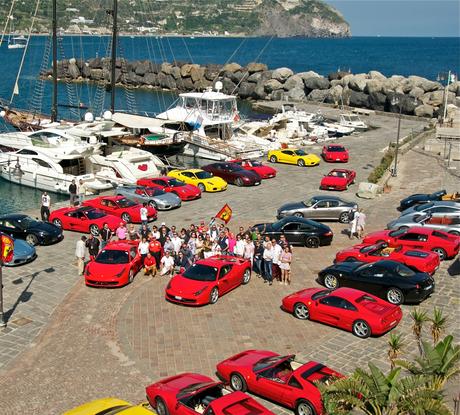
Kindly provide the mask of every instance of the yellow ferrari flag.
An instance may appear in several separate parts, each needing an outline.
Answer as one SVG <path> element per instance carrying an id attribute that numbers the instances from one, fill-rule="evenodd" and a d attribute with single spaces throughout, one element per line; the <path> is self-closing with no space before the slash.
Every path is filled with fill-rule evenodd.
<path id="1" fill-rule="evenodd" d="M 217 214 L 215 217 L 222 220 L 227 224 L 230 220 L 232 215 L 232 210 L 228 204 L 225 204 Z"/>

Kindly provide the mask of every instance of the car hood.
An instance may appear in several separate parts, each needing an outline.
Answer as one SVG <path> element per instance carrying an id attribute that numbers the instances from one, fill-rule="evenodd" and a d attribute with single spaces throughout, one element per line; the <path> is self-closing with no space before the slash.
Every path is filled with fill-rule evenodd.
<path id="1" fill-rule="evenodd" d="M 302 209 L 306 209 L 306 206 L 301 202 L 292 202 L 284 204 L 278 209 L 279 212 L 288 211 L 297 211 Z"/>
<path id="2" fill-rule="evenodd" d="M 26 257 L 30 255 L 33 255 L 36 251 L 35 247 L 32 246 L 25 241 L 20 239 L 15 239 L 14 242 L 14 256 L 15 258 L 20 257 Z"/>
<path id="3" fill-rule="evenodd" d="M 327 151 L 327 155 L 337 158 L 344 158 L 348 156 L 349 155 L 345 152 L 339 152 L 331 151 Z"/>
<path id="4" fill-rule="evenodd" d="M 40 222 L 39 224 L 32 226 L 27 229 L 27 231 L 38 232 L 43 232 L 48 234 L 57 236 L 58 235 L 62 234 L 62 229 L 57 226 L 53 224 L 45 222 Z"/>
<path id="5" fill-rule="evenodd" d="M 256 181 L 260 180 L 261 177 L 260 176 L 256 171 L 248 170 L 241 170 L 235 173 L 238 175 L 240 175 L 248 178 L 254 181 Z"/>
<path id="6" fill-rule="evenodd" d="M 88 263 L 87 269 L 90 273 L 90 277 L 105 278 L 111 278 L 109 279 L 115 278 L 116 275 L 124 271 L 130 264 L 103 264 L 92 261 Z"/>
<path id="7" fill-rule="evenodd" d="M 418 202 L 428 200 L 430 199 L 430 195 L 426 194 L 415 194 L 413 195 L 401 200 L 400 204 L 402 205 L 407 204 L 413 202 Z"/>
<path id="8" fill-rule="evenodd" d="M 299 157 L 305 160 L 317 162 L 318 161 L 320 161 L 320 158 L 314 154 L 306 154 L 308 155 L 300 156 Z"/>
<path id="9" fill-rule="evenodd" d="M 267 166 L 258 166 L 252 168 L 251 171 L 255 171 L 257 173 L 264 175 L 268 174 L 272 174 L 276 173 L 276 170 L 274 168 Z"/>
<path id="10" fill-rule="evenodd" d="M 325 176 L 321 181 L 322 184 L 328 184 L 345 183 L 347 182 L 347 178 L 335 176 Z"/>
<path id="11" fill-rule="evenodd" d="M 164 204 L 173 204 L 171 205 L 179 204 L 181 201 L 180 197 L 173 193 L 164 193 L 164 194 L 153 197 L 154 200 Z"/>
<path id="12" fill-rule="evenodd" d="M 211 286 L 216 281 L 198 281 L 189 279 L 184 277 L 180 274 L 177 274 L 171 279 L 170 284 L 168 291 L 175 295 L 193 296 L 195 292 L 205 289 Z"/>
<path id="13" fill-rule="evenodd" d="M 356 261 L 351 261 L 349 262 L 341 262 L 334 265 L 332 265 L 323 270 L 322 272 L 326 272 L 328 270 L 334 270 L 340 272 L 347 273 L 351 273 L 355 271 L 358 267 L 364 264 L 364 262 Z"/>
<path id="14" fill-rule="evenodd" d="M 201 192 L 198 187 L 195 186 L 190 184 L 186 184 L 183 186 L 179 186 L 181 187 L 176 188 L 178 191 L 183 192 L 184 191 L 188 193 L 189 192 L 194 194 L 198 194 L 201 193 Z"/>

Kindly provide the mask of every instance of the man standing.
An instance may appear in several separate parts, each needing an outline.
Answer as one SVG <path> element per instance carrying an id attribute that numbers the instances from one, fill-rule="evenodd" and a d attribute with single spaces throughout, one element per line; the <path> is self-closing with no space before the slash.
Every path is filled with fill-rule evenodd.
<path id="1" fill-rule="evenodd" d="M 87 240 L 86 236 L 82 236 L 80 240 L 77 241 L 76 246 L 75 255 L 77 259 L 78 273 L 79 276 L 83 275 L 85 263 L 86 249 L 86 240 Z"/>
<path id="2" fill-rule="evenodd" d="M 281 284 L 281 271 L 280 266 L 281 262 L 280 258 L 282 251 L 282 247 L 277 243 L 276 239 L 272 239 L 273 259 L 272 267 L 273 269 L 272 277 L 273 275 L 273 280 L 279 280 Z"/>
<path id="3" fill-rule="evenodd" d="M 50 197 L 47 193 L 46 191 L 42 194 L 41 199 L 41 217 L 42 221 L 48 221 L 50 213 Z"/>
<path id="4" fill-rule="evenodd" d="M 264 266 L 264 272 L 263 276 L 264 280 L 264 283 L 269 283 L 269 285 L 272 285 L 272 267 L 274 252 L 270 241 L 268 241 L 265 245 L 263 254 Z"/>
<path id="5" fill-rule="evenodd" d="M 89 239 L 86 240 L 86 246 L 88 250 L 90 256 L 90 260 L 93 261 L 98 254 L 99 252 L 99 248 L 100 244 L 99 239 L 93 236 L 93 234 L 89 234 Z"/>
<path id="6" fill-rule="evenodd" d="M 101 239 L 100 248 L 101 250 L 105 248 L 105 247 L 110 241 L 113 235 L 113 234 L 109 227 L 107 223 L 104 223 L 101 232 Z"/>
<path id="7" fill-rule="evenodd" d="M 219 236 L 217 239 L 217 243 L 219 246 L 221 250 L 222 255 L 227 255 L 228 249 L 228 239 L 225 235 L 223 231 L 220 231 Z"/>
<path id="8" fill-rule="evenodd" d="M 144 202 L 142 207 L 140 209 L 140 217 L 142 225 L 143 225 L 147 226 L 148 222 L 148 215 L 147 202 Z"/>
<path id="9" fill-rule="evenodd" d="M 70 200 L 69 202 L 71 207 L 75 206 L 75 202 L 77 199 L 77 186 L 74 179 L 73 179 L 68 189 L 70 196 Z"/>
<path id="10" fill-rule="evenodd" d="M 79 200 L 80 206 L 84 200 L 86 193 L 86 189 L 87 191 L 86 185 L 83 181 L 82 179 L 79 180 L 78 193 Z"/>
<path id="11" fill-rule="evenodd" d="M 160 266 L 161 254 L 162 248 L 161 244 L 156 238 L 153 234 L 149 242 L 148 249 L 148 250 L 154 259 L 156 263 L 156 267 L 159 268 Z"/>
<path id="12" fill-rule="evenodd" d="M 127 236 L 127 229 L 124 222 L 121 222 L 119 226 L 116 230 L 116 235 L 119 241 L 120 240 L 126 240 Z"/>
<path id="13" fill-rule="evenodd" d="M 358 238 L 362 239 L 365 230 L 366 220 L 366 216 L 361 207 L 359 210 L 359 214 L 357 222 L 357 232 Z"/>

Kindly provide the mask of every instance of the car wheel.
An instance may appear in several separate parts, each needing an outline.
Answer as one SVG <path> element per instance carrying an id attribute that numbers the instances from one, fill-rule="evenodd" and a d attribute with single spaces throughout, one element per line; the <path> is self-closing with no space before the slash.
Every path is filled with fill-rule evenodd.
<path id="1" fill-rule="evenodd" d="M 89 227 L 89 229 L 90 233 L 94 236 L 98 236 L 99 234 L 99 227 L 95 224 L 91 224 Z"/>
<path id="2" fill-rule="evenodd" d="M 129 272 L 129 274 L 128 283 L 132 283 L 134 278 L 134 273 L 132 269 Z"/>
<path id="3" fill-rule="evenodd" d="M 309 310 L 307 306 L 303 303 L 297 303 L 294 308 L 294 312 L 293 313 L 295 317 L 301 320 L 305 320 L 309 319 Z"/>
<path id="4" fill-rule="evenodd" d="M 297 162 L 297 165 L 301 167 L 304 167 L 305 165 L 305 161 L 303 159 L 299 159 Z"/>
<path id="5" fill-rule="evenodd" d="M 399 305 L 403 303 L 404 301 L 404 296 L 401 290 L 395 287 L 388 289 L 387 293 L 386 298 L 387 296 L 387 301 L 391 303 L 392 304 Z"/>
<path id="6" fill-rule="evenodd" d="M 244 271 L 242 284 L 244 285 L 248 284 L 251 278 L 251 272 L 249 268 L 248 268 Z"/>
<path id="7" fill-rule="evenodd" d="M 123 214 L 122 212 L 121 219 L 127 223 L 129 223 L 131 221 L 131 217 L 128 213 L 124 212 Z"/>
<path id="8" fill-rule="evenodd" d="M 363 320 L 358 320 L 353 323 L 352 331 L 354 335 L 358 337 L 363 339 L 369 337 L 371 334 L 371 330 L 367 322 Z"/>
<path id="9" fill-rule="evenodd" d="M 53 220 L 53 224 L 59 227 L 60 228 L 62 228 L 62 221 L 59 219 L 57 218 Z"/>
<path id="10" fill-rule="evenodd" d="M 297 402 L 295 409 L 295 414 L 298 415 L 316 415 L 316 412 L 312 405 L 309 401 L 305 400 L 302 399 Z"/>
<path id="11" fill-rule="evenodd" d="M 340 223 L 348 223 L 350 219 L 350 216 L 348 212 L 343 212 L 339 215 L 339 219 L 338 219 Z"/>
<path id="12" fill-rule="evenodd" d="M 149 206 L 153 208 L 157 209 L 157 204 L 154 202 L 156 201 L 150 200 L 148 203 Z"/>
<path id="13" fill-rule="evenodd" d="M 433 248 L 432 251 L 438 254 L 440 258 L 441 261 L 445 260 L 447 258 L 447 254 L 445 250 L 443 248 L 437 247 L 435 248 Z"/>
<path id="14" fill-rule="evenodd" d="M 237 178 L 235 182 L 235 183 L 238 187 L 242 187 L 244 184 L 243 180 L 241 178 Z"/>
<path id="15" fill-rule="evenodd" d="M 218 300 L 219 296 L 219 292 L 217 287 L 214 287 L 211 291 L 209 301 L 210 304 L 215 304 Z"/>
<path id="16" fill-rule="evenodd" d="M 37 236 L 33 234 L 28 234 L 25 239 L 27 243 L 33 246 L 38 245 L 39 242 Z"/>
<path id="17" fill-rule="evenodd" d="M 318 237 L 310 236 L 309 238 L 308 236 L 305 242 L 305 246 L 309 248 L 318 248 L 320 244 L 320 241 Z"/>
<path id="18" fill-rule="evenodd" d="M 236 391 L 246 392 L 247 390 L 247 385 L 245 381 L 241 375 L 237 373 L 232 373 L 230 377 L 230 385 L 233 390 Z"/>
<path id="19" fill-rule="evenodd" d="M 165 403 L 163 399 L 159 397 L 156 398 L 156 403 L 155 408 L 158 414 L 159 415 L 169 415 L 169 412 Z"/>
<path id="20" fill-rule="evenodd" d="M 270 160 L 271 163 L 277 163 L 277 157 L 273 155 L 272 155 L 269 160 Z"/>
<path id="21" fill-rule="evenodd" d="M 206 188 L 205 190 L 205 185 L 201 183 L 200 182 L 197 186 L 203 194 L 204 191 L 205 193 Z"/>
<path id="22" fill-rule="evenodd" d="M 331 274 L 326 274 L 324 278 L 324 285 L 329 289 L 333 290 L 338 288 L 339 287 L 339 283 L 337 277 Z"/>
<path id="23" fill-rule="evenodd" d="M 300 212 L 296 212 L 292 215 L 299 218 L 303 218 L 305 216 Z"/>

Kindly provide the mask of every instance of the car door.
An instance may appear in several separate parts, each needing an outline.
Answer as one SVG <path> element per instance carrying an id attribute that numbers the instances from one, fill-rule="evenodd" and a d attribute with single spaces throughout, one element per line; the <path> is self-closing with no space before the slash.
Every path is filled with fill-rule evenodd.
<path id="1" fill-rule="evenodd" d="M 136 247 L 130 247 L 131 270 L 132 268 L 135 275 L 140 269 L 142 265 L 141 262 L 141 258 Z"/>
<path id="2" fill-rule="evenodd" d="M 312 207 L 308 216 L 309 218 L 314 219 L 327 219 L 328 217 L 328 202 L 325 200 L 320 200 L 314 205 Z"/>
<path id="3" fill-rule="evenodd" d="M 225 264 L 220 268 L 218 278 L 219 294 L 221 295 L 231 290 L 234 286 L 234 281 L 233 281 L 231 273 L 232 269 L 232 265 L 228 264 Z"/>
<path id="4" fill-rule="evenodd" d="M 75 231 L 86 232 L 87 230 L 86 217 L 83 212 L 79 211 L 73 211 L 75 212 L 70 212 L 65 215 L 67 218 L 67 225 L 68 229 Z"/>
<path id="5" fill-rule="evenodd" d="M 197 179 L 193 173 L 189 172 L 183 172 L 178 174 L 180 180 L 182 180 L 187 183 L 192 184 L 196 183 L 197 181 Z"/>
<path id="6" fill-rule="evenodd" d="M 330 200 L 327 202 L 327 206 L 324 210 L 323 215 L 320 219 L 332 219 L 337 220 L 339 217 L 342 210 L 341 209 L 340 204 L 338 200 Z"/>
<path id="7" fill-rule="evenodd" d="M 282 398 L 286 391 L 286 384 L 276 377 L 277 372 L 280 370 L 280 363 L 277 364 L 264 369 L 256 374 L 256 379 L 252 388 L 252 390 L 256 393 L 266 397 L 276 402 L 281 402 Z"/>
<path id="8" fill-rule="evenodd" d="M 334 326 L 338 326 L 340 322 L 340 314 L 342 310 L 341 306 L 342 302 L 342 298 L 332 295 L 321 298 L 318 302 L 318 307 L 316 307 L 316 319 L 320 321 Z"/>
<path id="9" fill-rule="evenodd" d="M 407 246 L 414 248 L 420 249 L 424 249 L 426 245 L 427 237 L 425 234 L 421 234 L 413 231 L 409 231 L 403 235 L 399 238 L 396 241 L 402 245 Z"/>
<path id="10" fill-rule="evenodd" d="M 282 157 L 280 161 L 291 164 L 294 163 L 295 165 L 296 161 L 294 159 L 294 152 L 291 150 L 283 150 L 281 151 Z"/>
<path id="11" fill-rule="evenodd" d="M 300 229 L 301 227 L 300 223 L 295 222 L 291 222 L 283 226 L 282 231 L 286 238 L 289 243 L 296 244 L 303 244 L 303 234 Z"/>
<path id="12" fill-rule="evenodd" d="M 353 287 L 372 294 L 378 294 L 381 290 L 383 283 L 384 277 L 386 274 L 386 270 L 381 266 L 377 263 L 372 263 L 364 267 L 356 273 L 354 279 L 357 286 Z"/>

